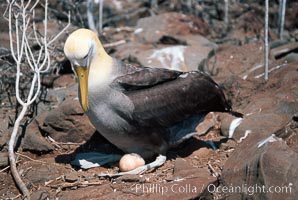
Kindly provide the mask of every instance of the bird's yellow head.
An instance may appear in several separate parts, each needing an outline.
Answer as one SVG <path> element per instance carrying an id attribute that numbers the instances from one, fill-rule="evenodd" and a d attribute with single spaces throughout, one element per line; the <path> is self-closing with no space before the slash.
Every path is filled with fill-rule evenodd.
<path id="1" fill-rule="evenodd" d="M 88 94 L 88 79 L 90 67 L 93 57 L 97 55 L 101 50 L 105 53 L 101 44 L 95 33 L 90 30 L 86 29 L 79 29 L 70 34 L 65 43 L 64 50 L 66 57 L 70 60 L 72 67 L 76 74 L 78 78 L 79 82 L 79 95 L 82 107 L 85 112 L 89 111 Z"/>

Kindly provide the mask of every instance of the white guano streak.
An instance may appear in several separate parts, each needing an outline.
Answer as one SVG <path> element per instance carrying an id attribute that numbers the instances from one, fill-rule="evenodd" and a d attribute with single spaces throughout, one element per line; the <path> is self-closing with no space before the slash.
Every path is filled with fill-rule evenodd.
<path id="1" fill-rule="evenodd" d="M 229 138 L 232 138 L 235 130 L 241 123 L 243 119 L 241 118 L 237 118 L 233 120 L 230 125 L 229 130 Z"/>
<path id="2" fill-rule="evenodd" d="M 182 71 L 181 66 L 184 66 L 184 51 L 186 47 L 184 46 L 178 45 L 176 46 L 163 48 L 158 50 L 154 50 L 152 54 L 146 59 L 148 59 L 148 63 L 151 63 L 151 59 L 157 59 L 162 65 L 165 68 Z M 169 61 L 170 65 L 168 63 Z"/>
<path id="3" fill-rule="evenodd" d="M 281 141 L 282 139 L 281 138 L 277 138 L 274 133 L 273 135 L 272 133 L 272 135 L 264 139 L 257 143 L 258 144 L 258 148 L 259 148 L 268 143 L 272 142 Z"/>

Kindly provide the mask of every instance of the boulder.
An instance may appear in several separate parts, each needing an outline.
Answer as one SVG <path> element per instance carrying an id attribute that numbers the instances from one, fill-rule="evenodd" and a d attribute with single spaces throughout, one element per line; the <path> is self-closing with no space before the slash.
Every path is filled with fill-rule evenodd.
<path id="1" fill-rule="evenodd" d="M 67 99 L 60 104 L 57 108 L 47 113 L 43 124 L 40 124 L 39 126 L 43 133 L 48 135 L 58 142 L 69 142 L 80 143 L 89 139 L 94 133 L 95 129 L 83 111 L 78 100 L 79 99 Z"/>
<path id="2" fill-rule="evenodd" d="M 229 188 L 238 186 L 244 189 L 240 192 L 228 193 L 229 199 L 251 198 L 258 199 L 294 199 L 298 194 L 297 186 L 298 182 L 297 175 L 298 167 L 298 154 L 292 150 L 282 141 L 268 142 L 261 146 L 257 145 L 253 140 L 249 140 L 240 145 L 236 151 L 232 155 L 226 163 L 223 170 L 222 175 L 223 186 L 225 186 Z"/>
<path id="3" fill-rule="evenodd" d="M 134 34 L 134 38 L 131 42 L 118 46 L 116 50 L 115 56 L 122 59 L 128 59 L 144 66 L 162 68 L 166 68 L 175 70 L 186 71 L 197 70 L 200 63 L 208 57 L 209 52 L 217 47 L 215 43 L 210 42 L 207 38 L 203 37 L 208 31 L 207 25 L 199 18 L 192 16 L 187 16 L 182 14 L 172 13 L 166 13 L 158 15 L 139 19 Z M 155 45 L 148 45 L 151 43 Z"/>
<path id="4" fill-rule="evenodd" d="M 245 116 L 234 129 L 234 130 L 231 134 L 232 123 L 236 123 L 235 118 L 226 114 L 220 114 L 221 122 L 221 130 L 223 135 L 238 140 L 248 134 L 252 134 L 255 138 L 255 135 L 262 135 L 262 137 L 267 137 L 275 132 L 292 118 L 298 111 L 297 100 L 298 94 L 293 91 L 298 91 L 298 83 L 296 67 L 296 62 L 290 64 L 285 67 L 271 73 L 268 83 L 264 83 L 256 81 L 251 90 L 255 91 L 252 96 L 246 96 L 252 92 L 248 90 L 239 92 L 240 96 L 238 101 L 236 102 L 236 106 L 233 106 L 234 110 L 242 112 Z M 227 93 L 233 93 L 229 96 L 235 96 L 237 91 L 235 88 L 228 84 Z M 238 91 L 243 88 L 238 87 Z M 242 105 L 237 103 L 242 101 Z"/>
<path id="5" fill-rule="evenodd" d="M 54 148 L 41 134 L 38 125 L 37 121 L 34 120 L 34 121 L 30 123 L 26 129 L 26 131 L 22 140 L 21 147 L 24 151 L 31 151 L 31 152 L 40 154 L 42 153 L 46 153 L 54 150 Z"/>
<path id="6" fill-rule="evenodd" d="M 64 88 L 69 87 L 75 85 L 75 79 L 73 74 L 65 74 L 63 75 L 62 75 L 55 79 L 53 83 L 53 87 L 56 88 Z"/>
<path id="7" fill-rule="evenodd" d="M 238 141 L 238 145 L 225 163 L 222 173 L 222 183 L 219 188 L 225 187 L 235 190 L 235 186 L 241 188 L 238 192 L 221 193 L 225 198 L 234 199 L 245 198 L 262 199 L 294 199 L 297 195 L 297 187 L 298 183 L 297 174 L 298 166 L 297 141 L 297 117 L 298 107 L 297 105 L 298 93 L 294 91 L 298 91 L 297 67 L 297 63 L 292 63 L 275 71 L 270 74 L 267 83 L 255 82 L 256 88 L 252 96 L 243 105 L 239 105 L 245 117 L 241 120 L 225 115 L 221 115 L 222 122 L 221 129 L 223 134 Z M 237 124 L 235 120 L 239 120 L 238 126 L 235 126 L 233 134 L 231 134 L 231 128 L 232 124 Z"/>
<path id="8" fill-rule="evenodd" d="M 262 42 L 256 41 L 258 42 L 253 42 L 241 45 L 227 44 L 220 47 L 216 50 L 216 54 L 209 61 L 208 66 L 215 68 L 213 69 L 216 73 L 214 74 L 219 77 L 224 77 L 226 78 L 235 75 L 241 77 L 242 79 L 246 79 L 251 76 L 253 77 L 260 74 L 258 70 L 263 69 L 263 59 L 264 51 Z"/>
<path id="9" fill-rule="evenodd" d="M 244 80 L 249 80 L 254 81 L 259 80 L 263 80 L 264 74 L 264 51 L 263 42 L 259 41 L 255 41 L 253 42 L 247 43 L 240 45 L 231 44 L 227 44 L 223 45 L 216 49 L 215 55 L 208 60 L 208 67 L 210 71 L 214 71 L 215 79 L 227 78 L 231 76 L 237 76 Z M 290 63 L 297 63 L 297 42 L 288 43 L 284 44 L 281 40 L 281 44 L 278 44 L 278 42 L 272 42 L 271 45 L 272 46 L 269 52 L 269 72 L 273 73 L 272 72 L 278 69 L 286 66 Z"/>
<path id="10" fill-rule="evenodd" d="M 139 19 L 136 26 L 136 31 L 135 31 L 137 39 L 146 43 L 157 43 L 161 41 L 159 40 L 165 36 L 173 36 L 173 37 L 178 35 L 183 36 L 196 35 L 200 35 L 207 36 L 209 31 L 208 28 L 208 24 L 204 22 L 201 18 L 194 16 L 187 15 L 176 13 L 172 13 L 170 12 L 143 18 Z"/>
<path id="11" fill-rule="evenodd" d="M 119 58 L 131 60 L 135 62 L 144 66 L 156 68 L 165 68 L 174 70 L 187 71 L 197 70 L 199 65 L 202 61 L 208 57 L 209 52 L 216 48 L 216 45 L 212 43 L 205 38 L 199 35 L 189 35 L 191 36 L 181 37 L 176 36 L 176 38 L 185 39 L 186 42 L 188 42 L 188 45 L 167 45 L 161 44 L 154 47 L 150 45 L 140 44 L 136 42 L 130 43 L 125 44 L 118 47 L 115 56 Z"/>
<path id="12" fill-rule="evenodd" d="M 47 93 L 46 99 L 45 100 L 50 103 L 54 106 L 60 105 L 65 99 L 73 99 L 77 97 L 78 89 L 78 84 L 75 84 L 68 87 L 64 87 L 53 89 L 49 89 Z"/>

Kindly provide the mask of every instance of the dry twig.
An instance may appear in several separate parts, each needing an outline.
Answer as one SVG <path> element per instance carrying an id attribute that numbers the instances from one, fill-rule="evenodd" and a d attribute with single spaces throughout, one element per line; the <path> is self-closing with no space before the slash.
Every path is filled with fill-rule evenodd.
<path id="1" fill-rule="evenodd" d="M 219 177 L 219 173 L 213 168 L 209 160 L 207 164 L 213 176 L 218 177 Z"/>
<path id="2" fill-rule="evenodd" d="M 93 185 L 101 185 L 102 183 L 102 181 L 88 182 L 90 181 L 76 181 L 78 182 L 70 183 L 61 183 L 53 185 L 50 185 L 48 184 L 49 187 L 56 189 L 60 188 L 63 189 L 77 187 L 85 187 Z"/>
<path id="3" fill-rule="evenodd" d="M 20 153 L 16 152 L 16 154 L 22 157 L 24 157 L 32 161 L 41 163 L 46 164 L 46 162 L 41 161 L 33 159 L 34 158 L 30 158 L 30 157 Z"/>

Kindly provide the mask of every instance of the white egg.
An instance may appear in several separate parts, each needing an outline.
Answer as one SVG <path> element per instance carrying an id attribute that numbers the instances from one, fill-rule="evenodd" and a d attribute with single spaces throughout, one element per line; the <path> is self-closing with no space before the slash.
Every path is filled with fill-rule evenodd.
<path id="1" fill-rule="evenodd" d="M 145 165 L 145 162 L 143 158 L 137 154 L 131 153 L 133 154 L 126 154 L 120 159 L 119 164 L 120 171 L 125 172 L 133 170 L 141 166 Z"/>

